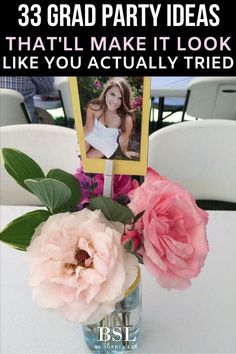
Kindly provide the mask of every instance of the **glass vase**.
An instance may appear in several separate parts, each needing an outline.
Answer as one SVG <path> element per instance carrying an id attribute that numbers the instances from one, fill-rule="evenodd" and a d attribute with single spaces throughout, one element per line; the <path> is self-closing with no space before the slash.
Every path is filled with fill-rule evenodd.
<path id="1" fill-rule="evenodd" d="M 85 341 L 90 350 L 95 353 L 107 353 L 111 354 L 120 353 L 126 353 L 134 351 L 137 347 L 139 342 L 141 323 L 141 281 L 139 280 L 138 284 L 132 292 L 121 301 L 116 304 L 115 311 L 103 318 L 100 322 L 90 325 L 83 325 L 83 330 Z"/>

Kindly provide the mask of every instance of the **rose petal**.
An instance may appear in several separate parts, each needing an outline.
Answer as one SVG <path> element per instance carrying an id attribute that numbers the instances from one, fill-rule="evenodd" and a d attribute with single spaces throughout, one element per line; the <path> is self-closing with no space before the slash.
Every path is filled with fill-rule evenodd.
<path id="1" fill-rule="evenodd" d="M 144 263 L 150 273 L 156 277 L 162 287 L 183 289 L 191 285 L 190 279 L 198 275 L 204 263 L 204 261 L 209 250 L 206 235 L 206 227 L 208 216 L 206 212 L 198 208 L 192 195 L 179 184 L 161 176 L 153 170 L 149 168 L 144 183 L 129 195 L 130 199 L 129 207 L 136 214 L 144 209 L 146 211 L 136 224 L 136 229 L 143 234 L 143 247 L 142 252 Z"/>

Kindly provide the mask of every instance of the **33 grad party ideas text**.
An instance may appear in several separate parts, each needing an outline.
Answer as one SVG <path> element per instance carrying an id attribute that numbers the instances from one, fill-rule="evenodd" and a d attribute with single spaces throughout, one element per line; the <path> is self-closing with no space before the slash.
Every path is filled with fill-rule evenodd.
<path id="1" fill-rule="evenodd" d="M 223 24 L 225 20 L 221 7 L 218 3 L 205 4 L 153 3 L 127 4 L 95 4 L 91 3 L 71 4 L 66 3 L 58 4 L 20 3 L 17 8 L 15 18 L 17 31 L 5 32 L 0 44 L 3 48 L 1 60 L 1 69 L 10 74 L 12 72 L 44 69 L 48 72 L 57 74 L 64 69 L 71 75 L 75 69 L 78 74 L 93 74 L 100 70 L 104 74 L 109 72 L 114 74 L 122 69 L 122 73 L 131 74 L 134 69 L 135 74 L 153 75 L 157 71 L 178 73 L 181 67 L 181 72 L 190 74 L 197 71 L 214 71 L 227 70 L 231 76 L 235 63 L 234 54 L 235 50 L 233 34 L 228 30 L 224 31 Z M 29 36 L 29 29 L 33 31 Z"/>

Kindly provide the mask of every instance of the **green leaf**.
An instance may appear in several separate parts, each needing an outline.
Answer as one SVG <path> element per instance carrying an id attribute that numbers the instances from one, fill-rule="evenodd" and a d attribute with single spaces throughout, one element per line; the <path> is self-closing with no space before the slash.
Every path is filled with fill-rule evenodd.
<path id="1" fill-rule="evenodd" d="M 37 210 L 25 214 L 9 223 L 0 233 L 0 239 L 1 241 L 10 245 L 13 247 L 23 251 L 25 251 L 29 244 L 37 226 L 44 221 L 46 221 L 50 215 L 49 211 L 43 210 Z"/>
<path id="2" fill-rule="evenodd" d="M 45 178 L 40 180 L 36 179 L 29 179 L 25 180 L 25 183 L 28 187 L 38 198 L 49 210 L 52 214 L 58 208 L 62 206 L 67 203 L 71 196 L 71 191 L 69 187 L 63 183 L 53 179 Z"/>
<path id="3" fill-rule="evenodd" d="M 139 263 L 142 264 L 144 264 L 143 261 L 142 255 L 141 257 L 138 253 L 134 252 L 129 252 L 135 256 L 137 257 L 135 258 L 137 258 Z"/>
<path id="4" fill-rule="evenodd" d="M 45 177 L 45 176 L 40 166 L 31 158 L 29 156 L 18 150 L 9 148 L 2 148 L 2 156 L 4 165 L 7 171 L 16 181 L 20 185 L 27 190 L 31 192 L 31 190 L 26 186 L 24 180 L 32 178 L 41 178 Z"/>
<path id="5" fill-rule="evenodd" d="M 139 219 L 144 215 L 145 211 L 146 210 L 144 210 L 140 212 L 136 215 L 135 216 L 133 221 L 134 223 L 138 221 L 138 219 Z"/>
<path id="6" fill-rule="evenodd" d="M 131 239 L 123 243 L 123 247 L 129 252 L 131 252 L 132 251 L 134 247 L 133 244 L 133 240 Z"/>
<path id="7" fill-rule="evenodd" d="M 60 209 L 56 211 L 59 212 L 67 211 L 72 207 L 79 204 L 81 197 L 81 190 L 79 181 L 71 174 L 66 172 L 60 169 L 53 169 L 48 172 L 47 177 L 48 178 L 54 179 L 62 182 L 68 186 L 70 188 L 71 192 L 71 196 L 67 203 L 61 208 L 58 208 Z"/>
<path id="8" fill-rule="evenodd" d="M 100 209 L 103 213 L 106 218 L 111 221 L 116 221 L 120 222 L 124 224 L 129 224 L 131 223 L 134 216 L 132 212 L 129 208 L 118 203 L 107 197 L 103 196 L 98 196 L 100 197 L 92 198 L 91 200 L 88 209 L 93 210 Z"/>

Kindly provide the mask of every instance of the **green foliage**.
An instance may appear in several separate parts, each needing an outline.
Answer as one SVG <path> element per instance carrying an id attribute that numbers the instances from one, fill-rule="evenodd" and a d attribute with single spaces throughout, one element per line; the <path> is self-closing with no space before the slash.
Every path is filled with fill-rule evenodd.
<path id="1" fill-rule="evenodd" d="M 59 169 L 54 169 L 48 172 L 47 178 L 41 168 L 32 158 L 18 150 L 9 148 L 2 148 L 2 156 L 5 167 L 7 171 L 16 181 L 21 186 L 32 193 L 47 207 L 49 211 L 45 210 L 41 210 L 28 213 L 13 221 L 0 233 L 0 240 L 24 251 L 29 244 L 36 227 L 43 221 L 45 221 L 52 214 L 68 211 L 75 206 L 80 203 L 81 195 L 80 185 L 73 175 Z"/>
<path id="2" fill-rule="evenodd" d="M 144 215 L 145 211 L 144 209 L 143 211 L 142 211 L 135 215 L 133 222 L 135 223 Z"/>
<path id="3" fill-rule="evenodd" d="M 31 158 L 29 156 L 18 150 L 9 148 L 2 148 L 2 156 L 4 165 L 8 173 L 14 178 L 16 182 L 28 191 L 32 192 L 26 185 L 24 181 L 30 178 L 44 178 L 45 176 L 42 170 L 38 164 Z"/>
<path id="4" fill-rule="evenodd" d="M 51 169 L 46 176 L 39 165 L 31 158 L 25 154 L 17 150 L 3 147 L 2 152 L 3 161 L 7 171 L 16 181 L 20 185 L 32 193 L 46 206 L 48 210 L 39 210 L 28 213 L 12 221 L 0 234 L 0 240 L 11 245 L 16 248 L 21 250 L 25 250 L 29 244 L 37 226 L 42 222 L 47 220 L 50 215 L 73 210 L 76 206 L 80 204 L 81 196 L 81 190 L 80 185 L 76 178 L 71 174 L 59 169 Z M 117 221 L 126 224 L 132 224 L 135 218 L 131 210 L 126 206 L 114 201 L 110 198 L 101 196 L 91 199 L 89 206 L 90 210 L 100 209 L 106 218 L 111 221 Z M 136 218 L 140 217 L 141 213 Z"/>
<path id="5" fill-rule="evenodd" d="M 137 258 L 139 263 L 142 264 L 144 264 L 143 261 L 142 255 L 141 257 L 137 252 L 129 252 L 131 253 Z"/>
<path id="6" fill-rule="evenodd" d="M 78 87 L 80 92 L 80 96 L 81 106 L 84 109 L 88 102 L 93 99 L 99 97 L 103 89 L 103 87 L 105 83 L 108 79 L 110 77 L 102 76 L 90 76 L 86 77 L 80 76 L 77 78 L 78 82 Z"/>
<path id="7" fill-rule="evenodd" d="M 67 185 L 60 181 L 48 178 L 38 180 L 34 179 L 28 179 L 24 181 L 27 186 L 49 210 L 53 215 L 54 211 L 63 205 L 68 202 L 71 197 L 71 190 Z"/>
<path id="8" fill-rule="evenodd" d="M 116 221 L 120 222 L 124 224 L 131 224 L 134 217 L 133 213 L 132 212 L 129 208 L 114 201 L 107 197 L 103 196 L 98 196 L 100 197 L 92 198 L 91 200 L 88 209 L 93 210 L 100 209 L 106 218 L 111 221 Z"/>
<path id="9" fill-rule="evenodd" d="M 129 240 L 124 243 L 123 244 L 124 248 L 129 252 L 131 252 L 133 249 L 133 240 L 131 239 Z"/>
<path id="10" fill-rule="evenodd" d="M 56 210 L 57 213 L 67 211 L 71 208 L 79 203 L 82 195 L 80 185 L 76 179 L 72 174 L 68 173 L 67 172 L 60 169 L 53 169 L 48 172 L 47 177 L 48 178 L 54 179 L 59 181 L 62 182 L 69 187 L 71 192 L 71 196 L 67 202 L 63 204 L 60 208 Z"/>
<path id="11" fill-rule="evenodd" d="M 135 98 L 137 96 L 142 96 L 143 94 L 143 77 L 135 76 L 131 77 L 128 77 L 128 81 L 132 88 L 133 92 L 133 97 Z"/>
<path id="12" fill-rule="evenodd" d="M 23 216 L 19 217 L 10 223 L 1 231 L 0 236 L 1 241 L 8 244 L 17 249 L 25 251 L 29 244 L 37 226 L 43 222 L 47 220 L 50 215 L 49 211 L 43 210 L 37 210 L 24 214 Z"/>

